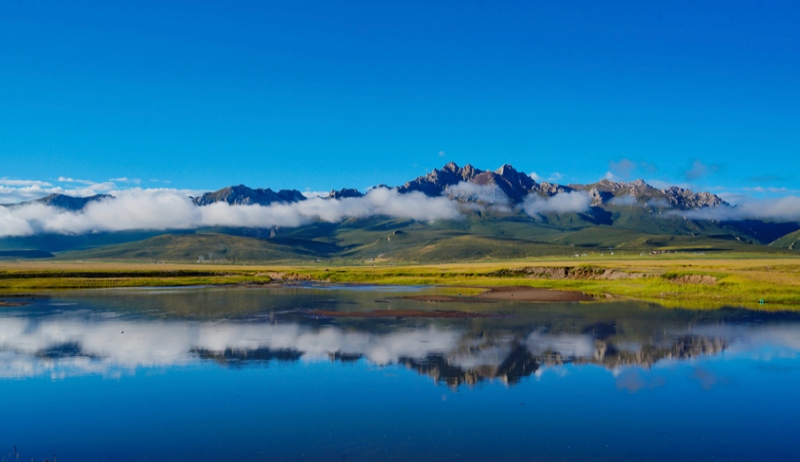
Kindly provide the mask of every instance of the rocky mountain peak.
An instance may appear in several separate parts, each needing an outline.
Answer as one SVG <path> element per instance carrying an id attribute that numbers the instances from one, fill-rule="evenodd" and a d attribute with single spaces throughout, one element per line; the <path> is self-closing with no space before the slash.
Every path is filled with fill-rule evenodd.
<path id="1" fill-rule="evenodd" d="M 461 170 L 459 166 L 454 162 L 451 161 L 444 166 L 442 167 L 442 171 L 444 171 L 454 173 L 458 172 Z"/>
<path id="2" fill-rule="evenodd" d="M 269 188 L 263 189 L 253 189 L 241 184 L 224 188 L 214 192 L 209 192 L 192 199 L 196 204 L 202 206 L 212 204 L 218 202 L 225 202 L 232 205 L 269 205 L 273 203 L 291 203 L 306 200 L 306 198 L 300 191 L 294 190 L 281 190 L 276 192 Z"/>
<path id="3" fill-rule="evenodd" d="M 469 181 L 483 172 L 468 164 L 462 169 L 452 161 L 444 166 L 441 170 L 435 169 L 426 175 L 414 179 L 397 188 L 398 192 L 403 193 L 418 191 L 430 196 L 440 196 L 448 186 L 455 185 L 463 181 Z"/>
<path id="4" fill-rule="evenodd" d="M 338 191 L 332 189 L 327 198 L 330 199 L 334 199 L 355 198 L 362 197 L 365 195 L 356 189 L 350 188 L 344 188 Z"/>
<path id="5" fill-rule="evenodd" d="M 397 188 L 398 192 L 403 193 L 414 191 L 420 191 L 429 196 L 439 196 L 450 186 L 454 186 L 461 182 L 466 182 L 486 186 L 495 185 L 501 190 L 514 202 L 521 202 L 529 192 L 537 190 L 537 184 L 531 177 L 515 169 L 507 163 L 495 171 L 482 171 L 468 164 L 461 168 L 452 161 L 444 166 L 441 170 L 435 169 L 429 174 L 417 178 Z"/>
<path id="6" fill-rule="evenodd" d="M 507 176 L 515 176 L 519 174 L 519 173 L 514 167 L 509 164 L 503 164 L 502 166 L 494 171 L 494 173 L 498 174 L 498 175 L 506 177 Z"/>
<path id="7" fill-rule="evenodd" d="M 605 203 L 611 200 L 632 200 L 638 203 L 647 204 L 669 208 L 684 209 L 691 209 L 724 205 L 729 205 L 716 195 L 706 192 L 696 193 L 690 190 L 674 186 L 660 189 L 652 186 L 642 179 L 629 182 L 619 182 L 607 179 L 603 179 L 596 183 L 587 185 L 571 185 L 575 189 L 590 192 L 593 198 L 593 203 Z"/>
<path id="8" fill-rule="evenodd" d="M 591 196 L 592 206 L 597 207 L 641 204 L 649 207 L 668 208 L 683 210 L 730 205 L 719 197 L 709 192 L 696 193 L 688 189 L 675 186 L 660 189 L 652 186 L 642 179 L 629 182 L 622 182 L 604 179 L 592 184 L 573 184 L 565 186 L 547 182 L 536 183 L 529 175 L 519 171 L 509 164 L 505 164 L 493 171 L 484 171 L 467 164 L 461 168 L 454 162 L 449 162 L 440 169 L 436 169 L 395 189 L 402 194 L 416 191 L 432 197 L 445 195 L 462 200 L 460 196 L 508 198 L 512 203 L 520 203 L 532 193 L 547 197 L 571 191 L 583 191 Z M 192 198 L 195 204 L 202 206 L 224 201 L 232 205 L 269 205 L 275 203 L 293 203 L 307 200 L 301 191 L 293 190 L 256 189 L 240 184 L 227 187 Z M 98 201 L 111 196 L 99 195 L 83 198 L 57 194 L 52 194 L 43 198 L 18 204 L 39 203 L 71 210 L 82 210 L 89 202 Z M 327 199 L 357 198 L 365 195 L 356 189 L 345 188 L 340 190 L 333 190 L 328 194 Z M 462 182 L 492 188 L 485 191 L 471 189 L 459 190 L 454 188 Z"/>

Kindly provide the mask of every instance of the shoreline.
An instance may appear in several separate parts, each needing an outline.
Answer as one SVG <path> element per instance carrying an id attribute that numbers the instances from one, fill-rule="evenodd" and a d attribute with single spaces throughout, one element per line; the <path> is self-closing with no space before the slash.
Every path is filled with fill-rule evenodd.
<path id="1" fill-rule="evenodd" d="M 35 263 L 0 263 L 0 300 L 22 294 L 65 289 L 225 286 L 249 288 L 288 287 L 298 284 L 325 284 L 345 286 L 423 286 L 432 288 L 435 293 L 407 294 L 423 302 L 447 303 L 462 292 L 477 304 L 505 300 L 536 301 L 566 301 L 637 300 L 673 308 L 710 309 L 737 307 L 765 311 L 800 311 L 800 258 L 742 259 L 732 255 L 729 259 L 651 259 L 594 261 L 589 264 L 550 260 L 534 260 L 431 265 L 363 266 L 240 266 L 110 263 L 103 262 Z"/>

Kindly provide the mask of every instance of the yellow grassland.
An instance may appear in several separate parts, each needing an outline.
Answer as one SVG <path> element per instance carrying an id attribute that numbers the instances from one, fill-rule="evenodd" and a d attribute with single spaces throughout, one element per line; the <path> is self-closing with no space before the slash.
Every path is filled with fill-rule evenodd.
<path id="1" fill-rule="evenodd" d="M 667 254 L 630 257 L 543 258 L 512 261 L 492 261 L 427 265 L 393 265 L 389 263 L 354 265 L 339 265 L 320 263 L 301 265 L 244 265 L 164 263 L 29 261 L 0 263 L 0 292 L 28 292 L 40 289 L 241 284 L 259 284 L 301 279 L 340 283 L 411 285 L 432 285 L 462 287 L 485 287 L 515 285 L 580 291 L 604 299 L 630 298 L 655 302 L 669 307 L 712 308 L 735 306 L 766 310 L 800 310 L 800 256 L 737 254 L 730 253 L 717 255 L 685 255 Z M 554 279 L 531 277 L 512 271 L 527 267 L 588 267 L 594 270 L 613 270 L 630 274 L 641 273 L 648 277 L 608 279 Z M 695 282 L 691 275 L 708 276 L 701 282 Z"/>

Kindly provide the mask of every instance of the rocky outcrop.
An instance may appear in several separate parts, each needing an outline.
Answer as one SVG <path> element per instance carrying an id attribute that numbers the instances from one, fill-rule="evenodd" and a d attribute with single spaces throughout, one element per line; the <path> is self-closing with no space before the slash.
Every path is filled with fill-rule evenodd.
<path id="1" fill-rule="evenodd" d="M 717 278 L 713 276 L 709 275 L 699 274 L 687 274 L 683 275 L 672 275 L 667 278 L 671 282 L 681 284 L 707 284 L 711 285 L 716 284 Z"/>
<path id="2" fill-rule="evenodd" d="M 225 202 L 232 205 L 269 205 L 273 203 L 291 203 L 306 200 L 306 198 L 300 191 L 294 190 L 281 190 L 276 192 L 269 188 L 263 189 L 253 189 L 243 185 L 239 185 L 229 187 L 213 192 L 206 193 L 199 197 L 193 198 L 194 203 L 201 206 L 207 205 L 219 202 Z"/>
<path id="3" fill-rule="evenodd" d="M 682 209 L 681 210 L 730 205 L 719 197 L 707 192 L 696 193 L 691 190 L 674 186 L 666 188 L 655 188 L 641 179 L 630 182 L 619 182 L 605 179 L 596 183 L 585 185 L 569 185 L 574 189 L 588 192 L 593 198 L 592 205 L 597 206 L 606 204 L 615 205 L 631 205 L 635 203 L 656 207 Z"/>
<path id="4" fill-rule="evenodd" d="M 578 267 L 528 267 L 504 269 L 491 273 L 490 276 L 501 277 L 519 277 L 537 279 L 564 279 L 587 280 L 591 279 L 602 280 L 635 279 L 653 276 L 653 274 L 643 273 L 630 273 L 618 270 L 607 268 L 600 268 L 585 266 Z"/>

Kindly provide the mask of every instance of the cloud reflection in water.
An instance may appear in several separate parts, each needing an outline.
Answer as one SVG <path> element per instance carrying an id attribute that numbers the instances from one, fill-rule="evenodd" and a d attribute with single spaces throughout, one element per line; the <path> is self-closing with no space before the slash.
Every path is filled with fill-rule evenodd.
<path id="1" fill-rule="evenodd" d="M 766 344 L 795 352 L 800 351 L 797 325 L 726 326 L 718 325 L 676 332 L 669 338 L 651 342 L 614 337 L 615 333 L 589 328 L 582 333 L 555 333 L 539 327 L 525 334 L 510 330 L 488 335 L 464 327 L 418 323 L 375 332 L 366 327 L 307 325 L 300 321 L 274 323 L 262 321 L 212 321 L 143 319 L 131 320 L 113 316 L 90 318 L 80 312 L 26 318 L 20 313 L 7 315 L 0 323 L 0 378 L 19 378 L 45 376 L 60 378 L 90 374 L 116 376 L 145 368 L 179 367 L 211 360 L 224 365 L 239 365 L 277 361 L 350 361 L 362 359 L 379 366 L 400 364 L 432 377 L 437 382 L 455 386 L 494 379 L 512 384 L 544 367 L 565 364 L 599 364 L 613 371 L 630 365 L 648 367 L 662 359 L 684 359 L 717 354 L 727 349 L 750 351 Z M 632 391 L 661 385 L 657 383 L 644 383 L 635 372 L 624 372 L 617 375 L 618 387 Z"/>

